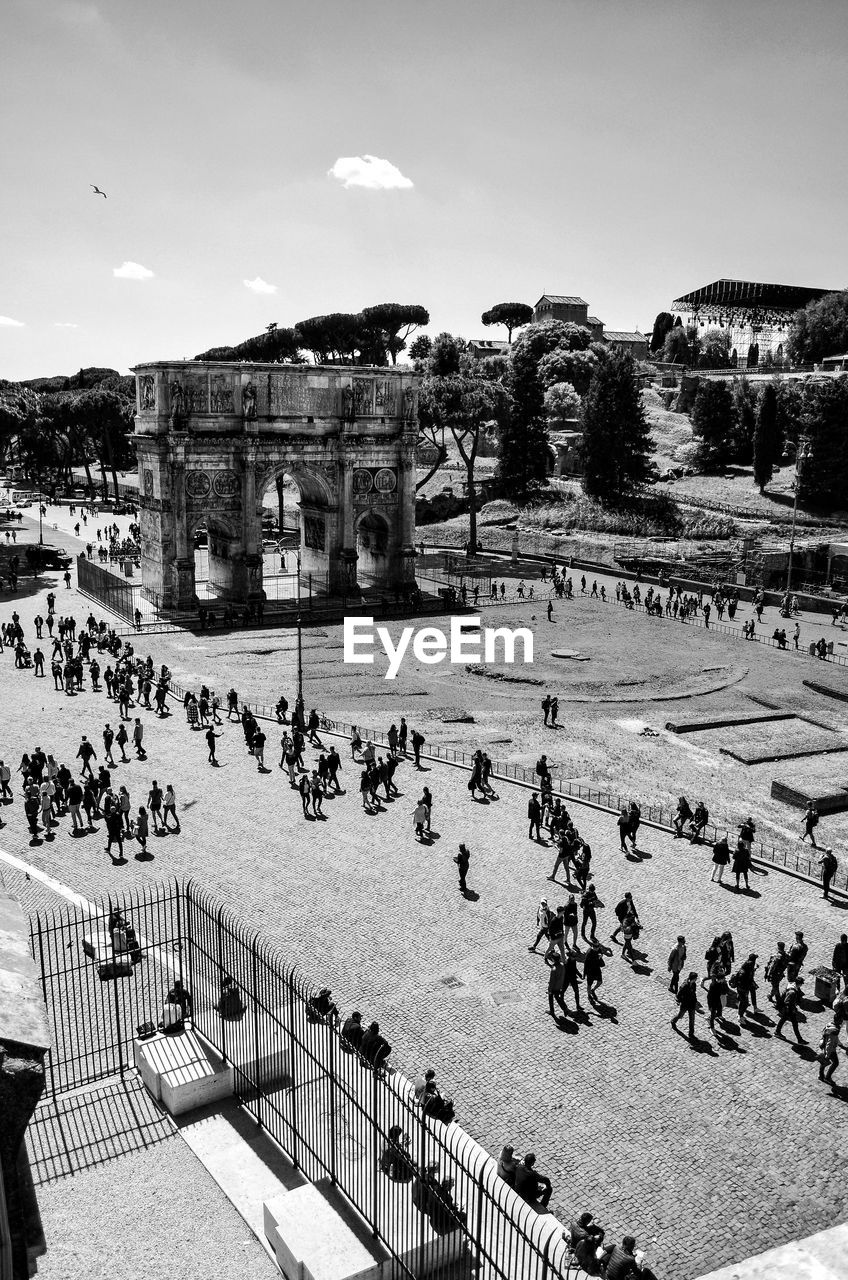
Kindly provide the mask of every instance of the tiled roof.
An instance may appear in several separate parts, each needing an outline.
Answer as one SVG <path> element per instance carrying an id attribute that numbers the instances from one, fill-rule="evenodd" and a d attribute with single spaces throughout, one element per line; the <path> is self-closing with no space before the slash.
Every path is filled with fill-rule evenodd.
<path id="1" fill-rule="evenodd" d="M 505 340 L 481 339 L 472 339 L 469 344 L 479 348 L 500 351 L 509 347 L 511 345 Z"/>
<path id="2" fill-rule="evenodd" d="M 603 323 L 598 317 L 591 315 L 587 315 L 587 323 L 595 325 L 599 325 L 603 328 Z"/>
<path id="3" fill-rule="evenodd" d="M 606 340 L 611 341 L 640 342 L 648 342 L 647 336 L 639 332 L 619 331 L 607 330 L 604 335 Z"/>
<path id="4" fill-rule="evenodd" d="M 545 301 L 555 304 L 580 305 L 589 306 L 582 298 L 574 296 L 550 295 L 547 294 L 542 296 L 536 306 Z"/>

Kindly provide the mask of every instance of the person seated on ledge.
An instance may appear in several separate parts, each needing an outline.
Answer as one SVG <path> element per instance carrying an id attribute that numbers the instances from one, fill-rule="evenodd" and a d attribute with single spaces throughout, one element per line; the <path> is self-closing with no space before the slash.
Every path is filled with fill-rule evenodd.
<path id="1" fill-rule="evenodd" d="M 610 1245 L 605 1248 L 601 1262 L 601 1272 L 606 1280 L 624 1280 L 637 1275 L 643 1280 L 656 1280 L 655 1274 L 644 1262 L 644 1254 L 636 1249 L 636 1240 L 631 1234 L 623 1238 L 621 1245 Z"/>
<path id="2" fill-rule="evenodd" d="M 342 1028 L 342 1037 L 353 1049 L 360 1050 L 365 1030 L 362 1026 L 360 1012 L 354 1011 L 345 1021 Z"/>
<path id="3" fill-rule="evenodd" d="M 409 1155 L 410 1139 L 408 1135 L 403 1133 L 400 1125 L 394 1125 L 390 1127 L 387 1144 L 384 1148 L 380 1158 L 380 1168 L 391 1180 L 406 1182 L 410 1180 L 413 1175 L 413 1166 Z"/>
<path id="4" fill-rule="evenodd" d="M 552 1193 L 552 1184 L 550 1180 L 535 1169 L 536 1155 L 532 1152 L 528 1152 L 518 1166 L 516 1172 L 516 1191 L 527 1203 L 539 1205 L 544 1208 L 548 1206 Z"/>
<path id="5" fill-rule="evenodd" d="M 427 1165 L 423 1176 L 415 1178 L 413 1182 L 411 1196 L 413 1204 L 420 1212 L 429 1214 L 432 1203 L 439 1188 L 439 1182 L 437 1176 L 439 1167 L 437 1161 Z"/>
<path id="6" fill-rule="evenodd" d="M 179 979 L 176 979 L 173 985 L 167 994 L 166 1000 L 171 1003 L 176 1004 L 180 1007 L 183 1019 L 190 1017 L 192 1013 L 192 997 L 190 992 Z"/>
<path id="7" fill-rule="evenodd" d="M 362 1037 L 359 1049 L 361 1056 L 376 1069 L 383 1067 L 391 1052 L 391 1046 L 380 1033 L 379 1024 L 374 1020 Z"/>
<path id="8" fill-rule="evenodd" d="M 604 1230 L 595 1220 L 591 1213 L 585 1212 L 575 1221 L 571 1223 L 567 1232 L 563 1232 L 563 1239 L 567 1241 L 578 1265 L 590 1275 L 599 1275 L 599 1261 L 598 1254 L 604 1238 Z"/>
<path id="9" fill-rule="evenodd" d="M 223 1019 L 236 1020 L 242 1017 L 245 1011 L 245 1005 L 238 985 L 230 975 L 223 975 L 221 986 L 221 993 L 217 1006 L 217 1010 Z"/>
<path id="10" fill-rule="evenodd" d="M 516 1171 L 518 1167 L 518 1162 L 514 1156 L 514 1148 L 510 1145 L 505 1145 L 502 1149 L 497 1165 L 498 1176 L 510 1186 L 515 1188 L 516 1176 Z"/>
<path id="11" fill-rule="evenodd" d="M 690 821 L 693 815 L 691 808 L 685 796 L 678 797 L 676 812 L 672 820 L 676 837 L 682 837 L 686 823 Z"/>
<path id="12" fill-rule="evenodd" d="M 307 1011 L 312 1020 L 319 1020 L 330 1021 L 338 1018 L 338 1009 L 332 999 L 330 988 L 324 987 L 319 992 L 317 996 L 310 997 L 307 1004 Z"/>
<path id="13" fill-rule="evenodd" d="M 455 1114 L 453 1099 L 442 1095 L 435 1083 L 435 1073 L 428 1071 L 423 1093 L 419 1099 L 416 1095 L 416 1100 L 420 1103 L 423 1114 L 441 1122 L 448 1124 L 454 1120 Z"/>
<path id="14" fill-rule="evenodd" d="M 457 1206 L 453 1197 L 452 1190 L 454 1183 L 454 1179 L 450 1177 L 444 1177 L 434 1190 L 431 1200 L 429 1215 L 432 1228 L 438 1235 L 444 1235 L 455 1230 L 466 1221 L 466 1211 Z"/>
<path id="15" fill-rule="evenodd" d="M 180 1034 L 184 1029 L 185 1014 L 181 1003 L 174 996 L 173 991 L 169 991 L 165 999 L 159 1024 L 159 1028 L 166 1034 Z"/>

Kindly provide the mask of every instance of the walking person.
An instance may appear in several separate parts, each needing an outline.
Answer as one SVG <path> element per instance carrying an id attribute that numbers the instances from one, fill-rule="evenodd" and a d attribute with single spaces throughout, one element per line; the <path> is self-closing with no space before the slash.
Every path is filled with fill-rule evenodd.
<path id="1" fill-rule="evenodd" d="M 586 983 L 587 998 L 594 1006 L 596 1002 L 596 994 L 603 982 L 603 976 L 602 971 L 605 966 L 605 962 L 600 949 L 596 946 L 592 946 L 587 951 L 584 957 L 584 979 Z"/>
<path id="2" fill-rule="evenodd" d="M 776 945 L 776 953 L 769 958 L 764 973 L 766 980 L 770 982 L 771 988 L 768 998 L 775 1006 L 779 1006 L 781 994 L 780 985 L 786 973 L 789 962 L 789 957 L 786 951 L 786 943 L 779 940 Z"/>
<path id="3" fill-rule="evenodd" d="M 813 847 L 817 847 L 815 837 L 815 828 L 818 824 L 819 820 L 819 813 L 817 808 L 813 801 L 807 801 L 806 809 L 802 823 L 802 833 L 800 838 L 803 843 L 808 837 Z"/>
<path id="4" fill-rule="evenodd" d="M 783 1038 L 782 1029 L 787 1021 L 791 1023 L 796 1037 L 797 1043 L 802 1045 L 808 1043 L 801 1035 L 798 1024 L 798 1011 L 802 994 L 801 987 L 804 980 L 797 976 L 784 991 L 778 1006 L 779 1018 L 774 1034 L 776 1038 Z"/>
<path id="5" fill-rule="evenodd" d="M 633 912 L 638 922 L 638 913 L 633 902 L 632 894 L 629 892 L 625 892 L 624 896 L 616 905 L 614 909 L 614 913 L 619 923 L 611 936 L 612 941 L 616 941 L 622 929 L 624 921 L 629 912 Z"/>
<path id="6" fill-rule="evenodd" d="M 146 759 L 146 754 L 143 745 L 144 728 L 140 718 L 136 717 L 133 729 L 133 744 L 138 759 L 142 760 Z"/>
<path id="7" fill-rule="evenodd" d="M 839 1062 L 838 1054 L 839 1038 L 839 1030 L 832 1019 L 824 1028 L 819 1046 L 819 1064 L 818 1079 L 830 1084 Z"/>
<path id="8" fill-rule="evenodd" d="M 77 753 L 77 758 L 82 760 L 81 776 L 87 776 L 93 779 L 93 771 L 91 767 L 91 761 L 97 758 L 93 747 L 88 741 L 86 736 L 82 735 L 80 746 Z"/>
<path id="9" fill-rule="evenodd" d="M 535 952 L 541 939 L 549 937 L 549 927 L 551 915 L 546 898 L 542 898 L 536 914 L 537 935 L 534 944 L 528 947 L 528 951 Z"/>
<path id="10" fill-rule="evenodd" d="M 667 969 L 670 974 L 669 991 L 677 995 L 679 987 L 680 974 L 686 964 L 687 952 L 685 936 L 679 935 L 676 943 L 669 955 L 667 963 Z"/>
<path id="11" fill-rule="evenodd" d="M 676 1028 L 680 1020 L 686 1015 L 688 1022 L 688 1038 L 690 1042 L 694 1042 L 695 1036 L 694 1032 L 695 1016 L 697 1005 L 697 980 L 698 976 L 696 972 L 690 972 L 684 984 L 677 994 L 678 1012 L 671 1020 L 672 1027 Z"/>
<path id="12" fill-rule="evenodd" d="M 156 780 L 153 780 L 148 798 L 148 805 L 153 823 L 154 833 L 159 831 L 162 818 L 163 793 Z"/>
<path id="13" fill-rule="evenodd" d="M 554 1001 L 558 1004 L 563 1014 L 568 1015 L 563 994 L 565 983 L 565 961 L 563 956 L 554 953 L 545 956 L 545 963 L 549 965 L 550 969 L 548 981 L 548 997 L 549 1015 L 555 1018 Z"/>
<path id="14" fill-rule="evenodd" d="M 125 749 L 129 740 L 125 724 L 121 722 L 115 734 L 115 742 L 118 746 L 121 752 L 121 759 L 124 764 L 130 762 Z"/>
<path id="15" fill-rule="evenodd" d="M 582 895 L 580 904 L 582 916 L 581 923 L 581 938 L 591 945 L 596 943 L 597 916 L 596 911 L 603 908 L 604 903 L 598 898 L 594 883 L 590 883 Z M 586 931 L 589 925 L 590 933 L 588 937 Z"/>
<path id="16" fill-rule="evenodd" d="M 713 870 L 711 877 L 711 881 L 721 884 L 725 869 L 730 862 L 730 852 L 728 843 L 726 838 L 723 834 L 714 844 L 712 856 Z"/>
<path id="17" fill-rule="evenodd" d="M 138 810 L 134 831 L 134 835 L 141 849 L 142 856 L 147 854 L 148 822 L 147 810 L 141 805 Z"/>
<path id="18" fill-rule="evenodd" d="M 822 880 L 822 897 L 828 900 L 831 884 L 838 867 L 838 861 L 833 852 L 832 848 L 828 847 L 823 852 L 818 859 Z"/>
<path id="19" fill-rule="evenodd" d="M 542 842 L 541 829 L 541 808 L 537 793 L 533 791 L 528 802 L 527 814 L 529 821 L 528 839 L 534 839 L 534 831 L 535 833 L 535 840 L 540 843 Z"/>
<path id="20" fill-rule="evenodd" d="M 168 820 L 171 815 L 174 820 L 174 829 L 177 834 L 180 830 L 180 824 L 176 812 L 176 800 L 175 791 L 173 785 L 169 783 L 166 788 L 163 800 L 163 824 L 165 830 L 170 830 Z"/>
<path id="21" fill-rule="evenodd" d="M 208 762 L 215 767 L 217 764 L 215 743 L 221 735 L 215 733 L 214 728 L 210 726 L 205 735 L 208 748 Z"/>
<path id="22" fill-rule="evenodd" d="M 103 738 L 105 757 L 106 763 L 113 767 L 116 767 L 116 763 L 112 755 L 112 746 L 114 739 L 114 733 L 109 724 L 107 723 L 103 732 Z"/>
<path id="23" fill-rule="evenodd" d="M 459 844 L 459 853 L 453 858 L 456 864 L 458 869 L 460 891 L 464 894 L 467 893 L 467 887 L 466 878 L 468 873 L 470 862 L 470 855 L 465 843 Z"/>

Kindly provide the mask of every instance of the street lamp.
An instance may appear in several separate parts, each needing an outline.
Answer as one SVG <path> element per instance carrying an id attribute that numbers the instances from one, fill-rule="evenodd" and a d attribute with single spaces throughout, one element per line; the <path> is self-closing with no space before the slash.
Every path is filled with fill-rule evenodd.
<path id="1" fill-rule="evenodd" d="M 297 696 L 295 706 L 295 716 L 299 727 L 303 729 L 305 722 L 303 692 L 302 647 L 302 627 L 300 582 L 301 572 L 301 547 L 299 541 L 296 550 L 297 574 L 297 606 L 296 617 L 297 639 Z"/>
<path id="2" fill-rule="evenodd" d="M 796 465 L 793 507 L 786 586 L 786 594 L 790 593 L 793 562 L 795 534 L 798 499 L 798 483 L 800 464 L 808 459 L 811 451 L 808 442 L 802 442 L 796 454 Z"/>

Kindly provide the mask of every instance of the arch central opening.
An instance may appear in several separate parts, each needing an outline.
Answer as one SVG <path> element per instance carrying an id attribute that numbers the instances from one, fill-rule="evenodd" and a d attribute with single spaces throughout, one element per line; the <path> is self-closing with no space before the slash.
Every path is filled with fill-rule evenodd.
<path id="1" fill-rule="evenodd" d="M 303 468 L 284 468 L 269 476 L 260 497 L 261 504 L 263 588 L 268 599 L 294 599 L 297 594 L 299 566 L 301 598 L 326 595 L 331 591 L 330 551 L 336 523 L 336 512 L 331 506 L 325 484 Z"/>

